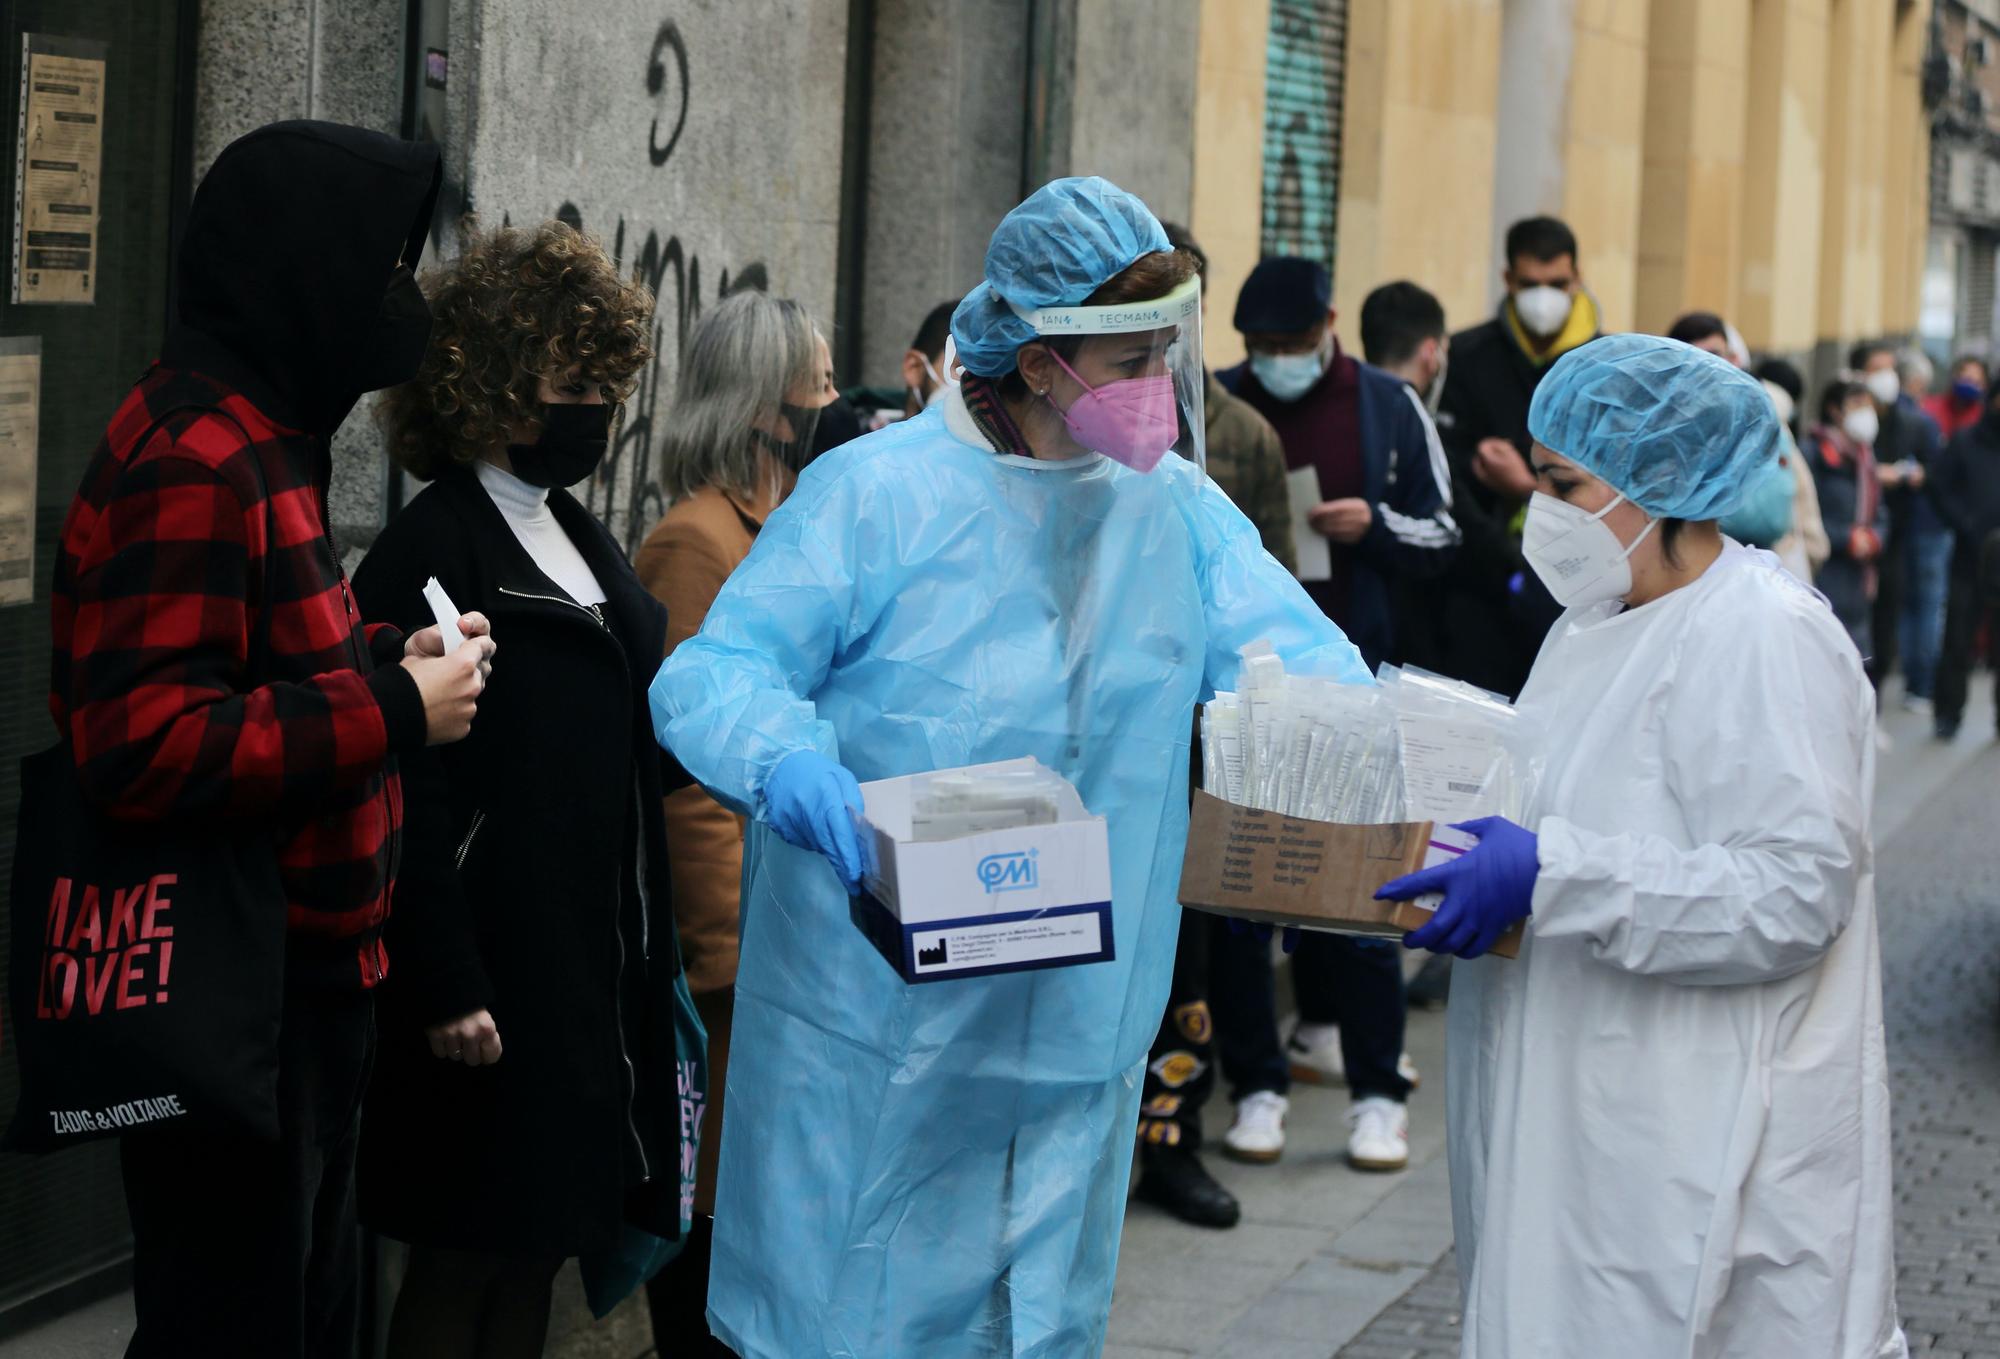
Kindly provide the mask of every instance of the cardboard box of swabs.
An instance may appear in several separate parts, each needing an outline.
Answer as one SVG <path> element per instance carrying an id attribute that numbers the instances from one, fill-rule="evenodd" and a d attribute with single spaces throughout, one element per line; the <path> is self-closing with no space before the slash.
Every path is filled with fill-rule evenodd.
<path id="1" fill-rule="evenodd" d="M 1376 901 L 1373 893 L 1393 879 L 1462 852 L 1436 841 L 1429 821 L 1341 826 L 1228 803 L 1205 792 L 1196 791 L 1179 893 L 1183 906 L 1254 922 L 1396 939 L 1430 921 L 1431 910 L 1415 902 Z M 1518 956 L 1523 930 L 1519 923 L 1502 936 L 1491 952 L 1508 957 Z"/>

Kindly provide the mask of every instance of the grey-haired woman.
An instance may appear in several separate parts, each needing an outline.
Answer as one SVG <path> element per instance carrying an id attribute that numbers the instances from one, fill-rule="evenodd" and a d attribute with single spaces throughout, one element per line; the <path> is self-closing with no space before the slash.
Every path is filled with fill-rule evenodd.
<path id="1" fill-rule="evenodd" d="M 723 583 L 748 553 L 765 519 L 785 498 L 814 448 L 821 411 L 835 399 L 827 344 L 800 303 L 749 291 L 729 297 L 702 318 L 690 339 L 664 438 L 662 485 L 674 502 L 634 558 L 640 580 L 668 607 L 667 651 L 697 633 Z M 709 1249 L 737 962 L 742 824 L 697 786 L 666 796 L 665 806 L 676 915 L 689 983 L 710 1037 L 709 1107 L 702 1136 L 694 1223 L 687 1246 L 650 1288 L 661 1352 L 726 1355 L 731 1352 L 710 1338 L 705 1349 L 690 1349 L 686 1328 L 705 1313 Z"/>

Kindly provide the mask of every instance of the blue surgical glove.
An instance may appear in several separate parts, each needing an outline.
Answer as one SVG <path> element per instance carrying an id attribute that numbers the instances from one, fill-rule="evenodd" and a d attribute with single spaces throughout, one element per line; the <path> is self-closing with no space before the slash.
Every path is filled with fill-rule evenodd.
<path id="1" fill-rule="evenodd" d="M 1471 959 L 1486 953 L 1508 928 L 1531 913 L 1533 888 L 1539 869 L 1537 836 L 1503 817 L 1489 817 L 1458 824 L 1454 828 L 1478 836 L 1478 843 L 1461 857 L 1391 881 L 1375 893 L 1377 899 L 1407 900 L 1432 892 L 1442 892 L 1445 897 L 1428 923 L 1404 937 L 1405 946 Z"/>
<path id="2" fill-rule="evenodd" d="M 790 845 L 824 854 L 851 895 L 859 891 L 866 860 L 856 817 L 865 804 L 855 776 L 836 762 L 812 750 L 800 750 L 784 758 L 773 771 L 763 790 L 764 818 Z"/>
<path id="3" fill-rule="evenodd" d="M 1273 928 L 1269 923 L 1247 921 L 1234 917 L 1223 917 L 1231 933 L 1237 935 L 1251 933 L 1263 942 L 1268 943 L 1272 936 Z M 1300 927 L 1284 926 L 1281 938 L 1281 947 L 1284 954 L 1290 955 L 1296 947 L 1300 937 Z"/>

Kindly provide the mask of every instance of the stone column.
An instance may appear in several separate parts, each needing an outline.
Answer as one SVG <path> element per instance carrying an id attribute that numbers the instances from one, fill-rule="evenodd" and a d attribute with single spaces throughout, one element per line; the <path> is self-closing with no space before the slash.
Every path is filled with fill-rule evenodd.
<path id="1" fill-rule="evenodd" d="M 1837 346 L 1881 332 L 1883 320 L 1884 189 L 1888 142 L 1888 93 L 1896 0 L 1833 0 L 1828 58 L 1826 150 L 1817 338 L 1824 344 Z"/>
<path id="2" fill-rule="evenodd" d="M 1741 215 L 1741 266 L 1735 322 L 1753 349 L 1797 355 L 1810 349 L 1817 337 L 1818 293 L 1822 243 L 1820 227 L 1825 181 L 1829 0 L 1753 0 Z"/>
<path id="3" fill-rule="evenodd" d="M 1066 152 L 1051 161 L 1052 173 L 1102 175 L 1140 197 L 1162 218 L 1187 222 L 1192 204 L 1193 158 L 1201 0 L 1092 0 L 1076 7 L 1072 67 L 1056 75 L 1069 84 L 1069 121 Z"/>
<path id="4" fill-rule="evenodd" d="M 1487 319 L 1500 286 L 1488 254 L 1493 224 L 1500 83 L 1502 4 L 1497 0 L 1444 0 L 1428 5 L 1407 5 L 1398 0 L 1350 0 L 1343 134 L 1336 304 L 1341 342 L 1358 357 L 1360 308 L 1368 292 L 1386 282 L 1405 278 L 1436 293 L 1454 330 Z"/>
<path id="5" fill-rule="evenodd" d="M 1646 94 L 1649 0 L 1576 0 L 1566 106 L 1562 203 L 1559 213 L 1578 236 L 1581 273 L 1599 302 L 1605 330 L 1626 330 L 1634 326 Z M 1685 0 L 1661 0 L 1677 6 Z"/>
<path id="6" fill-rule="evenodd" d="M 865 237 L 863 320 L 864 374 L 871 385 L 899 386 L 899 363 L 924 316 L 937 304 L 960 296 L 981 279 L 985 249 L 995 224 L 1022 196 L 1028 44 L 1024 3 L 966 4 L 959 0 L 876 0 Z"/>
<path id="7" fill-rule="evenodd" d="M 1659 334 L 1683 311 L 1715 311 L 1733 322 L 1738 309 L 1745 122 L 1751 40 L 1750 0 L 1680 0 L 1651 9 L 1635 325 Z"/>
<path id="8" fill-rule="evenodd" d="M 1270 23 L 1270 0 L 1201 0 L 1190 226 L 1208 257 L 1204 349 L 1211 369 L 1230 367 L 1245 357 L 1241 339 L 1230 322 L 1238 291 L 1262 253 L 1262 153 L 1265 110 L 1265 75 Z"/>
<path id="9" fill-rule="evenodd" d="M 1497 130 L 1492 187 L 1491 241 L 1486 302 L 1493 303 L 1502 287 L 1497 276 L 1507 267 L 1503 237 L 1511 223 L 1529 216 L 1560 213 L 1563 209 L 1566 162 L 1567 99 L 1574 52 L 1577 0 L 1503 0 L 1495 117 Z M 1580 248 L 1589 259 L 1593 242 L 1580 241 Z"/>
<path id="10" fill-rule="evenodd" d="M 1928 114 L 1922 104 L 1921 73 L 1928 40 L 1930 0 L 1906 0 L 1897 7 L 1894 20 L 1894 44 L 1889 81 L 1888 145 L 1885 160 L 1882 330 L 1892 336 L 1916 333 L 1928 239 L 1930 134 Z"/>

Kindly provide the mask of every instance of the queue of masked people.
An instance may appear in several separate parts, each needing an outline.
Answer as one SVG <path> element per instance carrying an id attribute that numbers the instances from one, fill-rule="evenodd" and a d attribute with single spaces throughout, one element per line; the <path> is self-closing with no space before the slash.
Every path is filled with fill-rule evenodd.
<path id="1" fill-rule="evenodd" d="M 1267 645 L 1290 673 L 1355 686 L 1400 659 L 1518 698 L 1547 732 L 1545 789 L 1524 823 L 1487 818 L 1465 856 L 1382 888 L 1440 904 L 1403 946 L 1454 958 L 1449 1144 L 1468 1356 L 1691 1352 L 1898 1356 L 1869 829 L 1873 696 L 1845 613 L 1727 534 L 1790 447 L 1768 387 L 1694 343 L 1600 332 L 1569 229 L 1543 217 L 1510 230 L 1499 314 L 1454 338 L 1434 297 L 1412 282 L 1378 288 L 1359 316 L 1365 360 L 1342 352 L 1323 262 L 1262 260 L 1231 307 L 1246 362 L 1211 373 L 1200 340 L 1206 261 L 1197 242 L 1103 178 L 1052 180 L 999 221 L 975 286 L 924 321 L 904 361 L 901 418 L 865 420 L 836 388 L 825 333 L 797 301 L 744 291 L 706 310 L 687 339 L 660 444 L 668 509 L 630 561 L 584 499 L 621 438 L 619 408 L 653 358 L 652 298 L 571 225 L 467 226 L 454 258 L 421 272 L 443 175 L 437 148 L 320 122 L 266 126 L 224 149 L 198 188 L 179 253 L 178 325 L 109 424 L 63 524 L 52 595 L 54 748 L 32 760 L 14 912 L 67 909 L 70 882 L 145 881 L 148 942 L 173 886 L 174 996 L 85 1033 L 16 996 L 26 1108 L 114 1107 L 134 1243 L 135 1355 L 351 1356 L 359 1340 L 359 1225 L 410 1247 L 386 1333 L 391 1356 L 539 1355 L 558 1268 L 575 1259 L 595 1313 L 645 1290 L 661 1352 L 780 1357 L 1094 1355 L 1104 1347 L 1128 1188 L 1213 1227 L 1236 1216 L 1196 1155 L 1211 1062 L 1233 1087 L 1226 1151 L 1257 1164 L 1282 1154 L 1291 1079 L 1349 1085 L 1348 1159 L 1361 1171 L 1408 1164 L 1402 949 L 1316 934 L 1291 951 L 1297 1022 L 1279 1030 L 1271 942 L 1179 908 L 1197 703 L 1238 685 L 1245 647 Z M 873 868 L 862 783 L 1031 756 L 1063 777 L 1104 829 L 1111 933 L 1100 962 L 909 984 L 855 924 Z M 422 486 L 348 576 L 328 516 L 332 436 L 373 390 L 388 452 Z M 313 243 L 311 272 L 258 247 L 276 237 Z M 1771 1240 L 1814 1242 L 1810 1265 L 1774 1261 Z M 1518 960 L 1487 956 L 1523 920 L 1531 945 Z"/>
<path id="2" fill-rule="evenodd" d="M 2000 501 L 1992 469 L 2000 435 L 1987 364 L 1975 355 L 1956 359 L 1944 390 L 1934 391 L 1934 367 L 1922 352 L 1872 340 L 1856 346 L 1810 404 L 1800 372 L 1782 359 L 1767 359 L 1754 367 L 1776 406 L 1787 437 L 1781 460 L 1791 472 L 1765 471 L 1766 486 L 1726 529 L 1743 542 L 1769 548 L 1823 594 L 1867 663 L 1876 690 L 1899 675 L 1901 707 L 1932 719 L 1938 740 L 1955 739 L 1964 721 L 1971 671 L 1992 634 L 1986 623 L 2000 580 Z M 1669 333 L 1747 367 L 1750 355 L 1721 317 L 1691 312 Z"/>
<path id="3" fill-rule="evenodd" d="M 1899 675 L 1901 707 L 1932 719 L 1937 739 L 1951 741 L 1961 730 L 1975 662 L 1994 660 L 1988 616 L 2000 594 L 2000 477 L 1993 472 L 2000 430 L 1987 363 L 1973 354 L 1954 360 L 1944 389 L 1936 390 L 1934 367 L 1922 352 L 1872 340 L 1856 345 L 1810 404 L 1804 378 L 1793 364 L 1774 356 L 1757 363 L 1735 329 L 1713 312 L 1690 312 L 1677 319 L 1666 334 L 1753 373 L 1766 389 L 1782 428 L 1777 459 L 1759 469 L 1746 503 L 1722 525 L 1734 540 L 1774 552 L 1790 572 L 1820 590 L 1865 661 L 1874 688 Z"/>
<path id="4" fill-rule="evenodd" d="M 1900 671 L 1904 707 L 1933 718 L 1939 741 L 1951 741 L 1964 722 L 1974 664 L 1994 660 L 1988 615 L 2000 597 L 2000 479 L 1993 475 L 2000 448 L 2000 417 L 1993 413 L 1997 391 L 1983 358 L 1964 356 L 1953 361 L 1948 384 L 1935 392 L 1931 361 L 1918 350 L 1899 352 L 1887 344 L 1864 344 L 1851 353 L 1847 370 L 1825 385 L 1810 439 L 1816 476 L 1839 512 L 1827 538 L 1832 552 L 1819 583 L 1870 662 L 1870 678 L 1879 686 Z"/>

